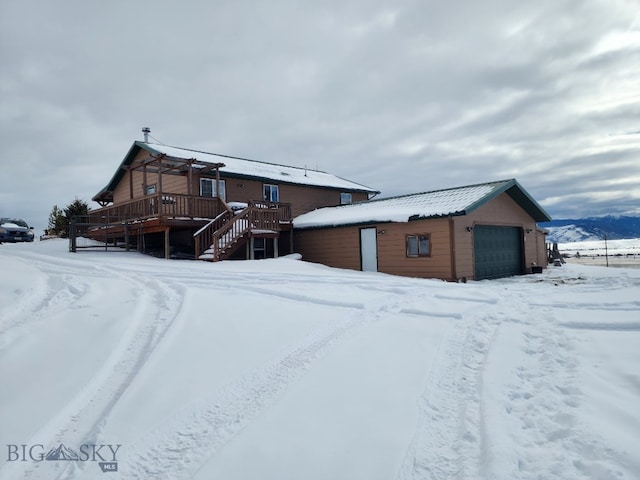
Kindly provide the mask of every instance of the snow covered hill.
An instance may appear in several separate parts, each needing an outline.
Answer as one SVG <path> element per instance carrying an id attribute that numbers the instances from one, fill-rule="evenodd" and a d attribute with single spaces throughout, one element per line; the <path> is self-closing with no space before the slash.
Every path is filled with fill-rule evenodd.
<path id="1" fill-rule="evenodd" d="M 135 253 L 86 251 L 70 254 L 65 241 L 52 241 L 0 246 L 0 393 L 0 441 L 4 452 L 0 470 L 1 479 L 333 479 L 461 479 L 640 479 L 640 349 L 640 270 L 610 269 L 570 264 L 525 277 L 457 284 L 335 269 L 291 259 L 212 263 L 160 260 Z M 61 448 L 77 453 L 47 460 L 42 456 Z"/>
<path id="2" fill-rule="evenodd" d="M 602 217 L 592 217 L 580 219 L 562 219 L 554 220 L 550 222 L 540 223 L 540 226 L 550 231 L 550 233 L 547 238 L 549 242 L 565 243 L 598 240 L 602 240 L 605 236 L 609 239 L 627 239 L 640 238 L 640 217 L 634 216 L 604 216 Z"/>
<path id="3" fill-rule="evenodd" d="M 590 233 L 575 225 L 566 225 L 568 226 L 552 227 L 545 227 L 549 232 L 546 240 L 551 243 L 569 243 L 586 241 L 597 240 L 603 238 Z"/>

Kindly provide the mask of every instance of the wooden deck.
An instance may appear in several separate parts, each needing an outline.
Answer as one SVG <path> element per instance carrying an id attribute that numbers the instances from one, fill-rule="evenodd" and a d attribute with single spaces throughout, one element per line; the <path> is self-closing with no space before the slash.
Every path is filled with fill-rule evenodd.
<path id="1" fill-rule="evenodd" d="M 70 225 L 70 251 L 75 252 L 79 247 L 76 239 L 82 237 L 89 238 L 106 246 L 111 245 L 129 249 L 133 247 L 139 250 L 144 243 L 144 236 L 163 233 L 165 257 L 169 258 L 171 235 L 181 231 L 187 233 L 181 237 L 190 237 L 195 259 L 209 245 L 213 244 L 215 238 L 216 246 L 229 230 L 230 224 L 234 224 L 234 236 L 240 222 L 236 221 L 236 217 L 242 217 L 251 222 L 249 230 L 255 229 L 272 232 L 269 236 L 279 236 L 280 231 L 290 231 L 292 227 L 291 205 L 282 203 L 255 201 L 250 202 L 245 210 L 238 212 L 232 211 L 226 203 L 217 198 L 212 198 L 188 195 L 163 193 L 152 195 L 139 199 L 90 211 L 88 215 L 74 217 Z"/>

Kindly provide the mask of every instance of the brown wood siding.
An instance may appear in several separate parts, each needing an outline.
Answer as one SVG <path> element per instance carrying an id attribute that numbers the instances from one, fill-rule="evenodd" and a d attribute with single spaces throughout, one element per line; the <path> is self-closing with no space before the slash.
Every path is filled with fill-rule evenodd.
<path id="1" fill-rule="evenodd" d="M 146 190 L 144 186 L 144 172 L 141 170 L 129 170 L 125 174 L 114 190 L 113 201 L 114 205 L 131 200 L 131 174 L 133 177 L 133 199 L 143 198 L 146 194 Z M 162 174 L 162 193 L 170 193 L 187 194 L 187 179 L 184 173 L 179 174 L 175 172 L 166 172 Z M 150 171 L 156 166 L 150 165 L 146 175 L 147 185 L 156 185 L 156 192 L 160 194 L 160 182 L 159 173 Z M 141 161 L 149 158 L 149 152 L 141 150 L 135 158 L 132 164 L 136 165 Z"/>
<path id="2" fill-rule="evenodd" d="M 137 199 L 145 196 L 146 192 L 144 185 L 144 172 L 135 170 L 137 171 L 128 171 L 124 176 L 122 180 L 117 186 L 114 192 L 114 205 L 131 200 L 130 195 L 130 175 L 133 175 L 133 199 Z M 156 193 L 170 193 L 187 194 L 187 182 L 184 175 L 162 173 L 162 192 L 160 192 L 160 179 L 156 172 L 151 173 L 147 171 L 147 185 L 156 185 Z"/>
<path id="3" fill-rule="evenodd" d="M 379 272 L 410 277 L 452 279 L 450 248 L 449 225 L 448 219 L 435 219 L 415 221 L 406 223 L 390 223 L 322 229 L 298 230 L 294 231 L 294 251 L 301 253 L 304 260 L 323 264 L 334 267 L 360 270 L 360 228 L 377 228 L 378 269 Z M 431 257 L 406 257 L 406 235 L 425 234 L 430 235 Z"/>
<path id="4" fill-rule="evenodd" d="M 452 280 L 449 228 L 448 218 L 440 219 L 419 220 L 406 223 L 390 223 L 378 225 L 378 268 L 380 272 L 398 275 L 422 278 L 438 278 L 448 280 Z M 406 257 L 406 235 L 423 235 L 425 234 L 430 237 L 430 256 Z"/>
<path id="5" fill-rule="evenodd" d="M 252 200 L 263 200 L 263 186 L 267 184 L 279 186 L 279 202 L 292 204 L 292 213 L 294 217 L 315 209 L 323 207 L 340 205 L 340 191 L 317 187 L 286 184 L 279 184 L 275 182 L 263 181 L 225 177 L 222 173 L 220 179 L 225 180 L 227 201 L 242 202 L 247 203 Z M 369 198 L 366 193 L 352 192 L 353 201 L 365 201 Z M 199 177 L 194 176 L 193 195 L 199 195 Z M 202 178 L 214 178 L 212 175 Z"/>
<path id="6" fill-rule="evenodd" d="M 536 235 L 535 233 L 537 248 L 537 260 L 536 264 L 541 267 L 546 268 L 548 263 L 547 256 L 546 238 L 546 234 L 540 231 L 536 230 Z"/>
<path id="7" fill-rule="evenodd" d="M 536 236 L 536 223 L 508 194 L 504 193 L 497 197 L 470 214 L 465 216 L 454 217 L 454 233 L 455 267 L 457 279 L 465 278 L 474 279 L 473 232 L 466 229 L 475 225 L 488 225 L 518 227 L 522 229 L 524 241 L 525 272 L 530 272 L 532 263 L 540 265 Z M 525 232 L 530 229 L 530 233 Z"/>
<path id="8" fill-rule="evenodd" d="M 307 230 L 294 230 L 294 251 L 302 254 L 303 260 L 316 263 L 321 263 L 332 267 L 356 270 L 360 270 L 360 243 L 358 226 L 338 228 Z"/>

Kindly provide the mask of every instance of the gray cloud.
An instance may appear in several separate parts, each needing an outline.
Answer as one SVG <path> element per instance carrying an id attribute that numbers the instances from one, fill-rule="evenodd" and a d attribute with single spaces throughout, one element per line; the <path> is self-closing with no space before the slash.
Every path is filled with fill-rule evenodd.
<path id="1" fill-rule="evenodd" d="M 329 171 L 393 195 L 514 177 L 555 217 L 640 212 L 640 142 L 639 125 L 640 22 L 635 4 L 626 0 L 544 1 L 521 5 L 505 0 L 484 2 L 352 1 L 302 5 L 297 2 L 170 1 L 102 2 L 39 0 L 16 2 L 0 0 L 0 215 L 21 215 L 42 229 L 53 204 L 63 206 L 78 197 L 88 200 L 107 182 L 143 126 L 151 126 L 153 136 L 169 144 Z"/>

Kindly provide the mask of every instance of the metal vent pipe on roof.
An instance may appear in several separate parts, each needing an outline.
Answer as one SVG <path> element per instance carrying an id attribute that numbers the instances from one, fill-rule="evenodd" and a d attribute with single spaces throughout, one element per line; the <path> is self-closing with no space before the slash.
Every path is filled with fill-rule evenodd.
<path id="1" fill-rule="evenodd" d="M 143 126 L 142 131 L 144 135 L 144 142 L 147 143 L 148 143 L 148 139 L 150 132 L 151 131 L 149 127 L 144 127 Z"/>

